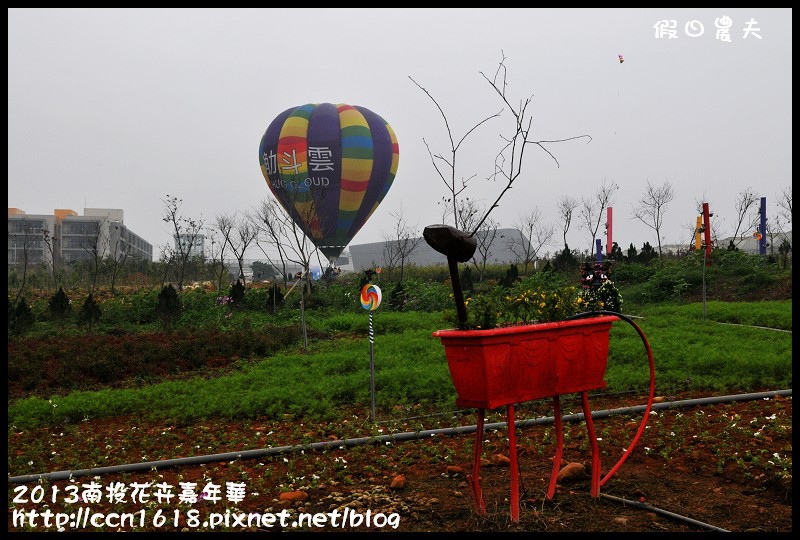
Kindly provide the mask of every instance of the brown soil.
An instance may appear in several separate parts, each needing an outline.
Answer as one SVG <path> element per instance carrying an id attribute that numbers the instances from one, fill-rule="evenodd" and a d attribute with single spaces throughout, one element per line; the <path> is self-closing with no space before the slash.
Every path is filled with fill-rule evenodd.
<path id="1" fill-rule="evenodd" d="M 704 532 L 710 530 L 792 532 L 792 398 L 778 397 L 655 409 L 629 457 L 601 487 L 599 497 L 591 497 L 589 472 L 559 483 L 552 501 L 545 498 L 555 447 L 553 425 L 544 423 L 517 429 L 520 484 L 519 522 L 511 521 L 508 429 L 494 427 L 483 433 L 485 463 L 480 470 L 487 514 L 477 513 L 464 472 L 470 469 L 474 434 L 451 435 L 443 433 L 421 439 L 386 441 L 380 436 L 475 425 L 475 410 L 438 415 L 420 408 L 379 410 L 377 422 L 368 421 L 368 411 L 351 411 L 334 423 L 309 422 L 289 416 L 279 420 L 220 420 L 182 426 L 149 423 L 128 417 L 90 421 L 48 429 L 18 430 L 8 426 L 8 476 L 83 469 L 266 448 L 274 449 L 250 460 L 225 456 L 205 463 L 137 471 L 77 476 L 70 480 L 9 483 L 8 531 L 55 531 L 43 525 L 41 515 L 34 526 L 21 522 L 21 510 L 75 514 L 82 508 L 106 515 L 136 512 L 137 525 L 86 526 L 66 523 L 67 531 L 209 531 L 202 522 L 228 514 L 228 525 L 218 524 L 214 530 L 235 532 L 284 531 L 512 532 Z M 594 421 L 602 458 L 601 479 L 617 463 L 637 432 L 642 412 L 611 415 Z M 209 483 L 222 486 L 222 498 L 218 503 L 207 499 L 193 504 L 155 503 L 152 488 L 150 500 L 130 501 L 131 483 L 167 483 L 179 492 L 181 482 L 196 482 L 198 494 Z M 564 465 L 575 462 L 588 468 L 592 461 L 584 422 L 565 422 Z M 294 527 L 289 524 L 304 513 L 320 515 L 348 508 L 348 514 L 378 521 L 335 527 L 331 525 Z M 286 527 L 235 523 L 231 513 L 277 513 L 286 510 Z M 592 396 L 594 412 L 646 404 L 643 396 Z M 293 450 L 284 447 L 376 436 L 372 442 L 337 448 Z M 81 493 L 93 481 L 104 491 L 102 502 L 64 502 L 71 489 Z M 547 401 L 519 405 L 516 419 L 549 417 L 553 414 Z M 226 482 L 243 482 L 246 493 L 243 501 L 235 503 L 225 499 Z M 123 502 L 108 502 L 106 490 L 118 482 L 130 487 Z M 577 396 L 562 396 L 562 414 L 581 412 Z M 503 410 L 487 413 L 487 423 L 504 422 Z M 666 397 L 668 402 L 701 398 L 708 395 L 690 394 Z M 296 501 L 281 500 L 282 493 L 300 492 Z M 153 523 L 159 510 L 167 522 L 157 528 Z M 34 504 L 30 498 L 44 492 L 46 500 Z M 189 510 L 198 510 L 198 520 L 193 522 Z M 140 511 L 146 525 L 138 526 Z M 52 502 L 53 485 L 59 490 Z"/>

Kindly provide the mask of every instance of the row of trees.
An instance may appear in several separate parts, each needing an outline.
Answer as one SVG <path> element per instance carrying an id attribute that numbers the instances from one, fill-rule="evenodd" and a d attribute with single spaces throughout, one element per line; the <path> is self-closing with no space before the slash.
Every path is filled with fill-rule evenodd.
<path id="1" fill-rule="evenodd" d="M 219 291 L 237 279 L 245 281 L 245 254 L 256 246 L 268 261 L 253 272 L 270 279 L 278 273 L 286 278 L 288 267 L 309 268 L 315 255 L 320 268 L 327 267 L 313 245 L 276 200 L 264 200 L 255 208 L 242 214 L 219 215 L 210 223 L 184 215 L 181 210 L 182 200 L 169 195 L 165 198 L 163 219 L 179 242 L 162 247 L 158 262 L 151 262 L 129 256 L 129 247 L 122 241 L 101 241 L 101 223 L 90 223 L 97 233 L 84 236 L 86 258 L 67 265 L 59 259 L 54 240 L 47 229 L 25 231 L 19 264 L 9 268 L 9 291 L 16 288 L 15 304 L 27 285 L 43 288 L 85 286 L 91 293 L 99 283 L 111 287 L 112 295 L 118 282 L 142 286 L 174 284 L 179 291 L 189 282 L 212 281 Z M 564 248 L 552 255 L 544 249 L 552 245 L 556 226 L 544 222 L 541 211 L 535 207 L 516 222 L 517 235 L 501 238 L 498 234 L 499 226 L 477 203 L 465 197 L 447 211 L 455 213 L 461 227 L 475 230 L 477 248 L 471 263 L 480 282 L 488 264 L 494 261 L 492 250 L 503 242 L 526 274 L 538 261 L 551 259 L 559 268 L 582 259 L 594 259 L 594 245 L 605 211 L 612 204 L 617 185 L 604 183 L 592 197 L 580 201 L 566 195 L 558 202 Z M 419 231 L 405 220 L 402 208 L 393 214 L 394 228 L 384 234 L 383 264 L 390 271 L 397 269 L 402 282 L 405 268 L 422 241 Z M 668 203 L 673 199 L 673 188 L 668 182 L 656 187 L 649 183 L 634 216 L 652 227 L 658 239 Z M 729 245 L 721 246 L 717 235 L 712 233 L 712 246 L 735 249 L 759 221 L 758 198 L 749 188 L 737 197 L 735 234 Z M 766 222 L 771 257 L 781 256 L 785 262 L 792 247 L 786 239 L 780 244 L 774 240 L 791 222 L 791 191 L 791 186 L 783 191 L 775 218 Z M 612 246 L 611 259 L 643 262 L 664 255 L 660 240 L 655 247 L 646 242 L 639 251 L 631 244 L 624 253 L 616 243 Z M 590 248 L 582 251 L 570 250 L 565 238 L 577 216 L 582 228 L 591 233 Z M 34 264 L 29 252 L 37 240 L 48 251 L 49 261 Z M 201 256 L 195 255 L 192 248 L 202 234 L 207 251 Z M 694 248 L 695 224 L 688 231 L 687 251 Z M 230 260 L 235 260 L 239 271 L 230 273 Z M 479 224 L 475 220 L 482 216 L 486 218 Z"/>

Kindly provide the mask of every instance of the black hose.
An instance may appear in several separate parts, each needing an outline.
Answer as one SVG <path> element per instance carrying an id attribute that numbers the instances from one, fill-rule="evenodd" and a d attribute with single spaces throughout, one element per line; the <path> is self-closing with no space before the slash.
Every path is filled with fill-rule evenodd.
<path id="1" fill-rule="evenodd" d="M 721 532 L 731 532 L 731 531 L 709 524 L 695 520 L 691 518 L 667 511 L 642 502 L 630 500 L 600 493 L 600 497 L 615 501 L 641 509 L 647 510 L 659 514 L 705 528 L 711 530 Z"/>

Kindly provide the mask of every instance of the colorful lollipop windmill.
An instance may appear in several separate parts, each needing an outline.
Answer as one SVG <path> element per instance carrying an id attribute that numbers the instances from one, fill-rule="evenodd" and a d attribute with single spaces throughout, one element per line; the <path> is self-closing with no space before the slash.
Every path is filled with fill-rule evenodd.
<path id="1" fill-rule="evenodd" d="M 382 297 L 381 291 L 379 287 L 371 283 L 363 286 L 360 295 L 361 306 L 365 309 L 369 311 L 369 329 L 370 351 L 370 376 L 371 398 L 371 419 L 375 422 L 375 389 L 374 366 L 374 343 L 373 320 L 373 312 L 379 307 Z"/>

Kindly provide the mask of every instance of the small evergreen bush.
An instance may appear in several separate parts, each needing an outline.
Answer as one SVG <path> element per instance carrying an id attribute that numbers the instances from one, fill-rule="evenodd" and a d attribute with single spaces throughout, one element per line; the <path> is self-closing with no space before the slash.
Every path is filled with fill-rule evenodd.
<path id="1" fill-rule="evenodd" d="M 15 336 L 21 335 L 28 331 L 33 325 L 35 321 L 35 317 L 33 312 L 25 297 L 21 296 L 15 306 L 9 298 L 8 303 L 8 334 Z"/>
<path id="2" fill-rule="evenodd" d="M 71 310 L 71 306 L 70 301 L 62 287 L 59 287 L 58 291 L 51 297 L 48 303 L 50 315 L 52 319 L 61 321 L 66 318 Z"/>
<path id="3" fill-rule="evenodd" d="M 171 327 L 180 316 L 181 308 L 181 302 L 176 289 L 170 284 L 163 286 L 157 298 L 156 314 L 166 329 Z"/>
<path id="4" fill-rule="evenodd" d="M 94 324 L 98 323 L 101 316 L 101 310 L 91 293 L 89 293 L 78 314 L 79 323 L 86 325 L 90 332 Z"/>

